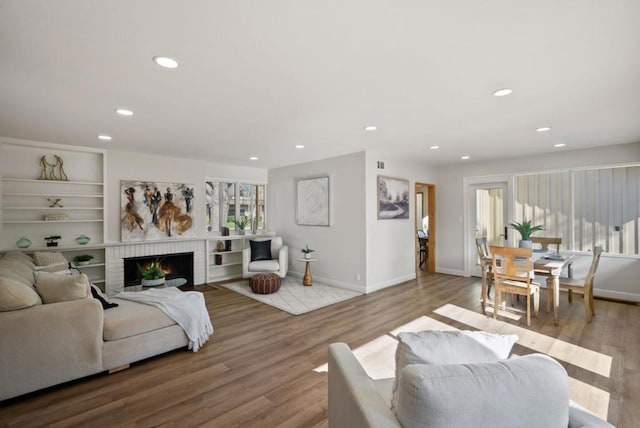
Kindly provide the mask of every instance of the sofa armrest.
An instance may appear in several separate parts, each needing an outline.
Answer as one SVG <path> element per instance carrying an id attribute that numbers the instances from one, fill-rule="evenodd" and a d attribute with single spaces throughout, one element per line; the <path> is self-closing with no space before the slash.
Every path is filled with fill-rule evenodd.
<path id="1" fill-rule="evenodd" d="M 333 428 L 347 427 L 352 428 L 364 428 L 368 427 L 377 428 L 401 427 L 399 423 L 391 411 L 389 405 L 379 393 L 374 384 L 348 346 L 342 342 L 329 345 L 328 360 L 328 418 L 329 426 Z"/>
<path id="2" fill-rule="evenodd" d="M 2 348 L 0 355 L 0 400 L 16 396 L 102 371 L 103 311 L 101 304 L 94 298 L 39 305 L 25 309 L 0 313 L 0 341 Z"/>
<path id="3" fill-rule="evenodd" d="M 251 251 L 250 247 L 248 247 L 242 250 L 242 278 L 248 278 L 252 276 L 253 275 L 249 273 L 248 268 L 251 258 Z"/>
<path id="4" fill-rule="evenodd" d="M 582 428 L 586 427 L 593 428 L 614 428 L 614 426 L 603 420 L 575 402 L 570 399 L 569 408 L 569 423 L 568 428 Z"/>
<path id="5" fill-rule="evenodd" d="M 281 278 L 285 277 L 288 271 L 288 247 L 289 246 L 283 245 L 279 251 L 279 261 L 278 259 L 279 267 L 279 271 L 278 273 Z"/>

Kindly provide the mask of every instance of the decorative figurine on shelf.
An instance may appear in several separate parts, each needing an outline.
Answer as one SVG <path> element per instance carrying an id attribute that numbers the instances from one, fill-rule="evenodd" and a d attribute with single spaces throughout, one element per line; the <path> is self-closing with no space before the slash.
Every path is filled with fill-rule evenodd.
<path id="1" fill-rule="evenodd" d="M 25 249 L 31 246 L 32 242 L 26 237 L 21 237 L 16 243 L 16 244 L 18 248 Z"/>
<path id="2" fill-rule="evenodd" d="M 81 245 L 85 245 L 90 241 L 90 237 L 89 237 L 85 235 L 82 235 L 76 238 L 76 242 Z"/>
<path id="3" fill-rule="evenodd" d="M 63 208 L 64 206 L 60 203 L 62 202 L 62 198 L 54 198 L 56 199 L 51 198 L 47 198 L 47 201 L 50 203 L 49 208 L 53 208 L 58 207 Z"/>
<path id="4" fill-rule="evenodd" d="M 48 247 L 54 247 L 58 246 L 58 244 L 57 240 L 61 240 L 61 236 L 54 235 L 55 236 L 46 237 L 44 239 L 49 242 L 46 243 L 47 248 Z"/>
<path id="5" fill-rule="evenodd" d="M 64 181 L 68 181 L 68 177 L 64 171 L 63 164 L 63 160 L 59 155 L 54 155 L 55 163 L 53 164 L 49 163 L 46 158 L 46 155 L 44 155 L 40 158 L 39 162 L 41 169 L 40 173 L 39 180 L 49 180 Z"/>

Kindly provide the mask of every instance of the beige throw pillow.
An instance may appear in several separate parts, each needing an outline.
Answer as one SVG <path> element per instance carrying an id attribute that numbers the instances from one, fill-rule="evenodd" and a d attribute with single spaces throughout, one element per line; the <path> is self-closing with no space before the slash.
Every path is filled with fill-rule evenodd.
<path id="1" fill-rule="evenodd" d="M 54 273 L 42 272 L 36 273 L 36 289 L 45 304 L 59 302 L 82 299 L 91 297 L 89 280 L 86 274 L 70 275 L 59 275 Z"/>
<path id="2" fill-rule="evenodd" d="M 34 252 L 33 257 L 36 265 L 40 266 L 44 266 L 61 263 L 68 263 L 67 259 L 59 252 Z"/>
<path id="3" fill-rule="evenodd" d="M 18 281 L 13 280 L 9 278 L 0 278 L 0 311 L 10 311 L 24 309 L 38 304 L 42 304 L 42 301 L 36 292 L 30 286 Z"/>

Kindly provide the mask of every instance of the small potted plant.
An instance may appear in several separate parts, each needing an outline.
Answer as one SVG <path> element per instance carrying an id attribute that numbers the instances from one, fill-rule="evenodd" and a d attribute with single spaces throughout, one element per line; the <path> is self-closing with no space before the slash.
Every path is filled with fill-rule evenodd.
<path id="1" fill-rule="evenodd" d="M 87 254 L 83 254 L 75 257 L 74 258 L 75 263 L 80 266 L 88 265 L 90 261 L 94 258 L 94 256 Z"/>
<path id="2" fill-rule="evenodd" d="M 245 233 L 244 229 L 249 225 L 251 224 L 251 218 L 248 216 L 240 216 L 240 220 L 234 220 L 234 222 L 238 229 L 240 235 L 244 235 Z"/>
<path id="3" fill-rule="evenodd" d="M 511 227 L 516 230 L 520 233 L 522 238 L 519 244 L 519 247 L 524 248 L 532 248 L 532 243 L 530 239 L 531 234 L 537 231 L 544 230 L 544 228 L 540 225 L 532 226 L 530 220 L 525 220 L 521 223 L 515 222 L 510 223 Z"/>
<path id="4" fill-rule="evenodd" d="M 49 247 L 54 247 L 58 246 L 58 244 L 57 240 L 61 240 L 61 236 L 54 235 L 52 236 L 47 237 L 43 238 L 47 241 L 46 246 Z"/>
<path id="5" fill-rule="evenodd" d="M 303 254 L 305 259 L 310 259 L 311 257 L 311 253 L 315 251 L 315 250 L 309 248 L 307 244 L 304 249 L 303 247 L 301 250 L 301 251 Z"/>
<path id="6" fill-rule="evenodd" d="M 161 285 L 165 283 L 165 273 L 161 266 L 161 262 L 160 258 L 157 258 L 149 264 L 143 267 L 138 263 L 135 263 L 142 277 L 142 286 L 154 286 Z"/>

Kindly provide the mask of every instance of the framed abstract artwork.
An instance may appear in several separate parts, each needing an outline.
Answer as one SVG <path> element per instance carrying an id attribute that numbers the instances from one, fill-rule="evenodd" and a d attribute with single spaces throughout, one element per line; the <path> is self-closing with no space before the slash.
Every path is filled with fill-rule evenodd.
<path id="1" fill-rule="evenodd" d="M 297 181 L 296 219 L 298 225 L 321 226 L 329 226 L 329 176 L 301 179 Z"/>
<path id="2" fill-rule="evenodd" d="M 159 240 L 190 237 L 195 236 L 194 186 L 189 184 L 137 181 L 120 181 L 121 207 L 121 238 L 122 242 L 136 241 Z"/>
<path id="3" fill-rule="evenodd" d="M 382 176 L 377 176 L 378 214 L 378 219 L 409 219 L 409 180 Z"/>

